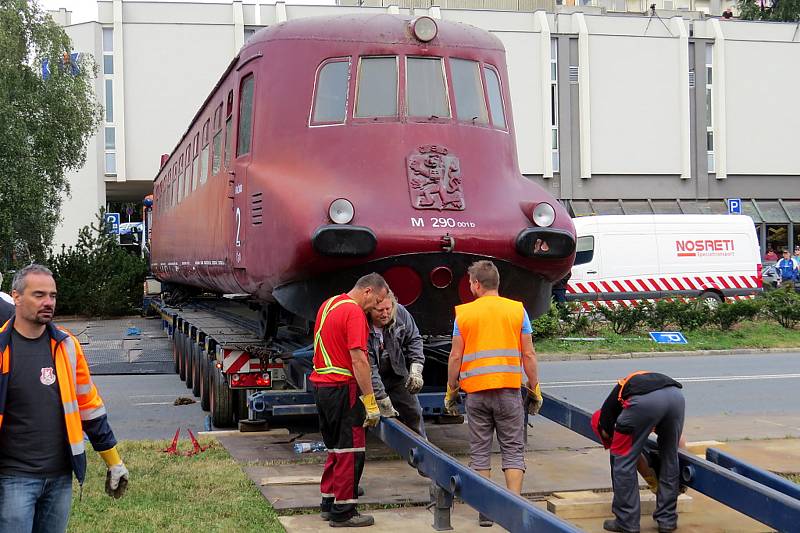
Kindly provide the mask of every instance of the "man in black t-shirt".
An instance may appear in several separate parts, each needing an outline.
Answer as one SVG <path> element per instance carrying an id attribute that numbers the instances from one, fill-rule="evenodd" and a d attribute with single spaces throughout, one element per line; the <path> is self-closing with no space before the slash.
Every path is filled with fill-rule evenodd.
<path id="1" fill-rule="evenodd" d="M 677 528 L 677 500 L 680 489 L 678 450 L 684 421 L 685 403 L 680 383 L 666 375 L 652 372 L 639 371 L 619 380 L 600 409 L 592 417 L 591 425 L 605 447 L 610 449 L 613 493 L 612 508 L 615 519 L 604 521 L 603 528 L 609 531 L 634 533 L 640 531 L 640 505 L 637 469 L 641 454 L 652 431 L 658 434 L 658 483 L 656 507 L 652 517 L 657 521 L 659 533 L 671 532 Z"/>
<path id="2" fill-rule="evenodd" d="M 17 272 L 12 293 L 16 303 L 15 315 L 0 327 L 0 533 L 61 533 L 66 531 L 71 503 L 73 473 L 82 485 L 86 471 L 84 433 L 108 465 L 105 490 L 113 497 L 121 497 L 127 485 L 128 473 L 116 449 L 116 440 L 108 424 L 103 403 L 92 382 L 84 356 L 76 338 L 52 324 L 56 293 L 56 286 L 51 271 L 40 265 L 31 265 Z"/>

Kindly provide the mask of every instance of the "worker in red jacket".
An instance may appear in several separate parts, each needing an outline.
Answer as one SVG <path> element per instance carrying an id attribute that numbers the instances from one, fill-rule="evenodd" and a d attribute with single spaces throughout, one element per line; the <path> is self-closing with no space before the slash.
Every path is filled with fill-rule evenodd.
<path id="1" fill-rule="evenodd" d="M 640 505 L 637 469 L 641 454 L 652 431 L 657 432 L 659 462 L 658 471 L 657 503 L 653 517 L 658 524 L 659 533 L 673 532 L 677 527 L 677 500 L 680 490 L 678 450 L 684 421 L 685 402 L 680 383 L 666 375 L 652 372 L 637 371 L 619 380 L 605 401 L 601 409 L 594 413 L 591 423 L 593 429 L 600 438 L 606 448 L 610 449 L 613 493 L 612 511 L 616 518 L 604 521 L 603 528 L 608 531 L 634 533 L 640 530 Z"/>

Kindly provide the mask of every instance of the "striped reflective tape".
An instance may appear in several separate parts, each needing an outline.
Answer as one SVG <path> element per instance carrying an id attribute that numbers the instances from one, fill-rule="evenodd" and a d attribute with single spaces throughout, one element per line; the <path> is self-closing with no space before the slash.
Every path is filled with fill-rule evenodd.
<path id="1" fill-rule="evenodd" d="M 223 362 L 222 371 L 227 374 L 257 372 L 261 371 L 261 364 L 259 359 L 251 356 L 248 352 L 237 350 L 231 350 L 225 349 L 223 352 Z"/>
<path id="2" fill-rule="evenodd" d="M 481 367 L 461 372 L 460 375 L 461 380 L 476 376 L 499 373 L 521 373 L 521 366 L 511 365 L 492 365 L 490 366 Z"/>
<path id="3" fill-rule="evenodd" d="M 520 351 L 513 349 L 497 349 L 493 350 L 484 350 L 463 355 L 462 364 L 476 360 L 494 357 L 520 357 Z"/>
<path id="4" fill-rule="evenodd" d="M 705 276 L 677 276 L 625 278 L 613 278 L 608 280 L 576 281 L 570 280 L 567 285 L 567 292 L 571 294 L 643 292 L 656 291 L 702 291 L 712 289 L 757 289 L 762 286 L 760 276 L 752 275 L 739 275 Z"/>

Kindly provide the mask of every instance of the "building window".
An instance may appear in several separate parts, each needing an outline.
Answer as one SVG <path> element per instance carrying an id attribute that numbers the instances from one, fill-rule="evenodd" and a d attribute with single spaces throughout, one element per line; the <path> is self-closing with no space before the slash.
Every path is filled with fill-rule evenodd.
<path id="1" fill-rule="evenodd" d="M 114 83 L 113 76 L 114 72 L 113 51 L 113 28 L 102 28 L 102 35 L 103 67 L 105 96 L 105 165 L 105 175 L 116 176 L 116 139 L 114 123 L 114 104 L 113 89 Z"/>
<path id="2" fill-rule="evenodd" d="M 552 166 L 554 172 L 559 172 L 560 166 L 558 132 L 559 134 L 559 116 L 558 93 L 558 79 L 557 72 L 558 54 L 557 39 L 551 39 L 550 76 L 550 86 L 551 96 L 550 100 L 551 108 L 551 144 Z"/>
<path id="3" fill-rule="evenodd" d="M 103 73 L 107 75 L 114 74 L 113 54 L 104 53 L 103 58 Z"/>
<path id="4" fill-rule="evenodd" d="M 105 79 L 105 119 L 106 123 L 112 123 L 114 118 L 113 113 L 113 79 Z"/>
<path id="5" fill-rule="evenodd" d="M 240 105 L 238 127 L 237 157 L 249 153 L 251 149 L 252 133 L 253 96 L 254 90 L 254 76 L 251 74 L 242 81 L 240 88 Z"/>
<path id="6" fill-rule="evenodd" d="M 105 127 L 105 146 L 106 150 L 115 150 L 115 127 Z"/>
<path id="7" fill-rule="evenodd" d="M 116 154 L 113 152 L 105 152 L 105 175 L 116 175 Z"/>
<path id="8" fill-rule="evenodd" d="M 707 129 L 706 136 L 707 164 L 709 173 L 715 172 L 714 135 L 713 92 L 713 44 L 707 44 L 705 50 L 706 84 L 705 88 L 706 94 L 706 125 Z"/>

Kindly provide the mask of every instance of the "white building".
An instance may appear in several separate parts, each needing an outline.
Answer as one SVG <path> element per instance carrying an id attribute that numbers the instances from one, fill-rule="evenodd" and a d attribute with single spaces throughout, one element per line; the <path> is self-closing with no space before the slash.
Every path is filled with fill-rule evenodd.
<path id="1" fill-rule="evenodd" d="M 800 76 L 800 36 L 797 25 L 748 22 L 703 17 L 697 13 L 668 18 L 602 13 L 599 7 L 554 6 L 555 13 L 446 8 L 419 8 L 245 4 L 240 0 L 215 4 L 100 0 L 98 21 L 69 25 L 68 13 L 56 12 L 78 51 L 92 53 L 101 67 L 95 90 L 106 107 L 105 126 L 92 141 L 86 166 L 70 177 L 73 197 L 64 203 L 64 222 L 56 234 L 56 244 L 75 242 L 78 228 L 92 221 L 96 207 L 112 201 L 139 201 L 150 191 L 162 154 L 170 152 L 232 58 L 249 35 L 261 27 L 296 18 L 337 13 L 393 10 L 405 14 L 423 14 L 468 23 L 495 33 L 506 46 L 521 170 L 568 204 L 576 216 L 594 213 L 693 212 L 726 212 L 725 198 L 743 198 L 744 210 L 761 228 L 762 247 L 800 243 L 800 155 L 794 136 L 799 111 L 795 102 Z M 693 0 L 684 7 L 702 10 L 721 7 L 720 0 Z"/>

